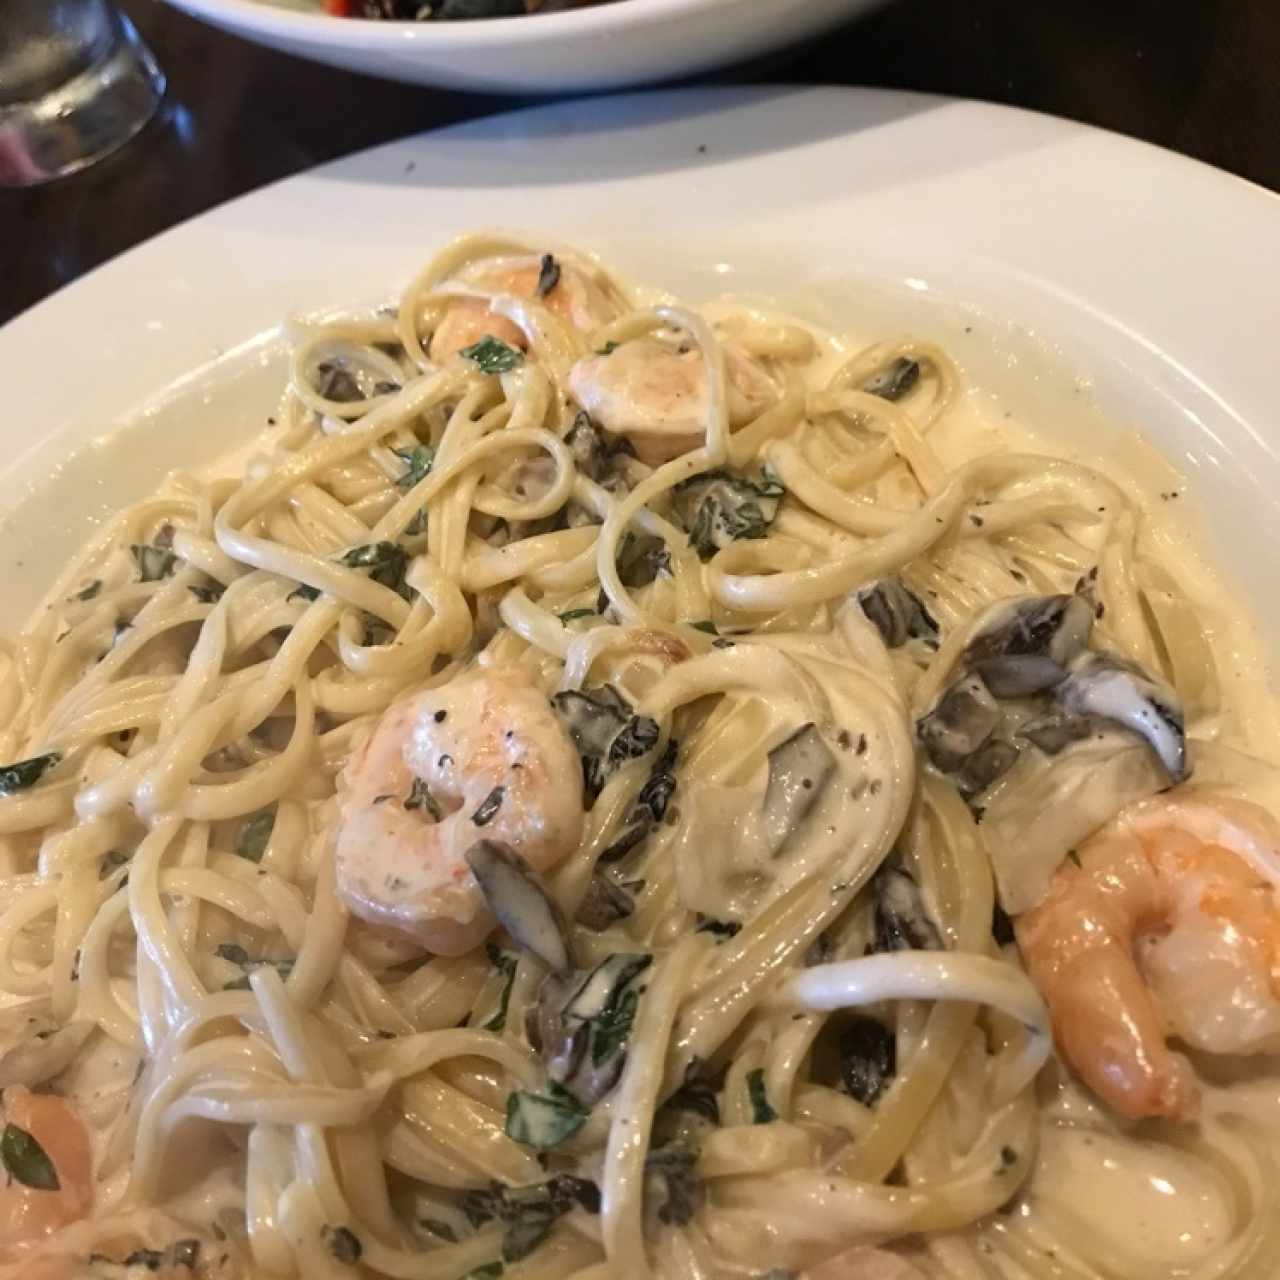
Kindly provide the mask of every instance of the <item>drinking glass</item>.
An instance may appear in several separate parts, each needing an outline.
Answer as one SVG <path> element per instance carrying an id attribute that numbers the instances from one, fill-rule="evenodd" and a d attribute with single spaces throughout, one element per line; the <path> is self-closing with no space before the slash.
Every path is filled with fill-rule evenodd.
<path id="1" fill-rule="evenodd" d="M 151 118 L 164 93 L 164 77 L 131 23 L 107 0 L 0 0 L 0 185 L 18 186 L 38 183 L 80 169 L 125 143 Z"/>

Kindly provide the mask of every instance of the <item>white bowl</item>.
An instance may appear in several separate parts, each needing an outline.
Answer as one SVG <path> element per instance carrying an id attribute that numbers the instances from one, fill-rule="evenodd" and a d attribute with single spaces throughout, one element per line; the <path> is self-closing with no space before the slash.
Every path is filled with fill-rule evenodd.
<path id="1" fill-rule="evenodd" d="M 580 92 L 672 79 L 747 58 L 812 36 L 848 17 L 877 7 L 883 0 L 624 0 L 562 12 L 499 19 L 423 23 L 358 20 L 281 7 L 262 0 L 169 0 L 175 6 L 214 25 L 285 52 L 349 70 L 412 83 L 467 90 L 530 93 Z"/>

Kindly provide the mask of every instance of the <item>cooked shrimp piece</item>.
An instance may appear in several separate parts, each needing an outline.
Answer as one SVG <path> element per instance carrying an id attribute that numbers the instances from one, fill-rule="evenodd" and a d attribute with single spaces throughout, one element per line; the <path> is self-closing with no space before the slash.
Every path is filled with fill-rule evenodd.
<path id="1" fill-rule="evenodd" d="M 579 359 L 570 372 L 570 388 L 577 401 L 607 433 L 626 436 L 642 461 L 656 466 L 699 446 L 704 436 L 708 409 L 705 367 L 701 353 L 695 349 L 682 350 L 648 336 L 623 343 L 609 354 Z M 734 344 L 724 345 L 730 428 L 740 427 L 765 411 L 779 396 L 776 387 L 761 367 Z"/>
<path id="2" fill-rule="evenodd" d="M 527 339 L 519 326 L 491 309 L 485 299 L 461 297 L 452 303 L 432 336 L 428 353 L 433 361 L 442 362 L 458 351 L 490 335 L 522 350 L 527 348 Z M 616 318 L 618 311 L 601 287 L 583 271 L 567 262 L 557 261 L 558 277 L 541 299 L 550 310 L 578 330 L 587 331 L 603 325 Z M 491 259 L 460 279 L 464 283 L 483 290 L 534 299 L 543 278 L 542 257 L 535 255 Z"/>
<path id="3" fill-rule="evenodd" d="M 802 1272 L 800 1280 L 924 1280 L 924 1273 L 901 1256 L 881 1249 L 865 1246 L 857 1246 Z"/>
<path id="4" fill-rule="evenodd" d="M 21 1085 L 4 1089 L 2 1106 L 8 1149 L 11 1143 L 20 1150 L 16 1160 L 6 1159 L 10 1177 L 0 1188 L 0 1255 L 18 1243 L 39 1239 L 85 1216 L 92 1201 L 92 1153 L 88 1131 L 74 1107 L 60 1096 L 34 1093 Z"/>
<path id="5" fill-rule="evenodd" d="M 536 870 L 548 870 L 569 854 L 580 842 L 584 817 L 581 761 L 568 732 L 530 676 L 520 668 L 478 669 L 445 685 L 405 695 L 388 708 L 370 738 L 345 769 L 335 864 L 339 892 L 353 913 L 371 923 L 401 930 L 438 955 L 461 955 L 482 941 L 496 924 L 465 858 L 468 850 L 482 838 L 504 843 Z"/>
<path id="6" fill-rule="evenodd" d="M 146 1276 L 148 1280 L 241 1280 L 244 1275 L 237 1248 L 225 1239 L 218 1241 L 155 1209 L 142 1209 L 98 1219 L 85 1219 L 70 1225 L 50 1237 L 15 1250 L 12 1262 L 0 1263 L 0 1280 L 85 1280 L 89 1277 Z"/>
<path id="7" fill-rule="evenodd" d="M 1269 812 L 1247 802 L 1192 791 L 1156 797 L 1130 807 L 1078 848 L 1079 866 L 1067 861 L 1057 872 L 1046 900 L 1016 920 L 1016 936 L 1031 977 L 1048 1003 L 1060 1051 L 1075 1071 L 1115 1112 L 1132 1119 L 1148 1116 L 1191 1119 L 1197 1111 L 1198 1091 L 1189 1061 L 1166 1045 L 1167 1036 L 1209 1053 L 1250 1054 L 1280 1050 L 1280 830 Z"/>

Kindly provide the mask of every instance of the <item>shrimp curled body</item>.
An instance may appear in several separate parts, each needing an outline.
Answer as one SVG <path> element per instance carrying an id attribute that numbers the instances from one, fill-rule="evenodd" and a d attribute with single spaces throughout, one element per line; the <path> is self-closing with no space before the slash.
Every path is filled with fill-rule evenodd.
<path id="1" fill-rule="evenodd" d="M 1247 802 L 1188 791 L 1177 797 L 1161 796 L 1132 806 L 1078 848 L 1079 866 L 1067 861 L 1057 872 L 1046 899 L 1015 922 L 1016 936 L 1029 972 L 1049 1006 L 1060 1051 L 1075 1071 L 1116 1113 L 1132 1119 L 1154 1115 L 1188 1121 L 1198 1112 L 1198 1091 L 1189 1061 L 1165 1043 L 1172 1036 L 1196 1050 L 1237 1055 L 1280 1050 L 1280 830 L 1267 811 Z"/>
<path id="2" fill-rule="evenodd" d="M 443 687 L 417 691 L 394 701 L 346 770 L 334 854 L 338 891 L 352 912 L 368 922 L 405 932 L 435 954 L 459 955 L 478 945 L 496 924 L 466 861 L 466 852 L 482 837 L 506 843 L 535 870 L 547 871 L 578 847 L 584 820 L 581 762 L 566 730 L 533 680 L 519 668 L 480 669 Z"/>

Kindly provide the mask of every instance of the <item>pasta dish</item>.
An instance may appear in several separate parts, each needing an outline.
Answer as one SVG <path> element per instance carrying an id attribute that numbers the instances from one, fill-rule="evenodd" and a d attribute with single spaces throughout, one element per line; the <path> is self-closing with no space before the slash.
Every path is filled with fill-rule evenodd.
<path id="1" fill-rule="evenodd" d="M 3 654 L 0 792 L 0 1162 L 0 1277 L 576 1279 L 1274 1278 L 1280 1268 L 1280 834 L 1248 687 L 1213 634 L 1215 613 L 1158 529 L 1177 503 L 1059 452 L 1013 448 L 965 426 L 965 375 L 940 345 L 902 337 L 859 346 L 774 310 L 724 303 L 697 310 L 640 295 L 585 254 L 476 234 L 439 252 L 391 309 L 293 327 L 288 388 L 259 441 L 222 472 L 183 475 L 106 525 Z"/>

